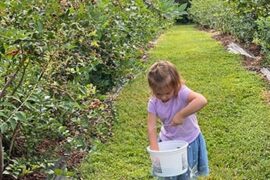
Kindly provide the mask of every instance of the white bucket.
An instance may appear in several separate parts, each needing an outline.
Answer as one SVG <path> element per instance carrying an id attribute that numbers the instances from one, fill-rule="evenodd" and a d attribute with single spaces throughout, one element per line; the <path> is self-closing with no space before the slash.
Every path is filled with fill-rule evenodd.
<path id="1" fill-rule="evenodd" d="M 153 172 L 155 176 L 161 177 L 165 177 L 176 176 L 184 173 L 187 172 L 188 168 L 187 150 L 188 144 L 187 142 L 179 140 L 176 140 L 172 141 L 165 141 L 158 143 L 159 147 L 159 151 L 152 151 L 148 145 L 147 150 L 149 152 L 152 163 Z"/>

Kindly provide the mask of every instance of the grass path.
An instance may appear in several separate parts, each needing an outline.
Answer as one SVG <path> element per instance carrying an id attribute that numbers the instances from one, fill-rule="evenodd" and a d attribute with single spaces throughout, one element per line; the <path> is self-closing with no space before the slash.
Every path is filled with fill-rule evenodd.
<path id="1" fill-rule="evenodd" d="M 149 52 L 150 59 L 147 65 L 148 67 L 155 61 L 159 59 L 167 59 L 173 62 L 177 67 L 186 81 L 187 85 L 196 91 L 200 92 L 205 95 L 209 102 L 208 106 L 198 113 L 199 123 L 206 139 L 209 153 L 209 159 L 211 174 L 207 179 L 270 179 L 270 105 L 265 102 L 263 95 L 268 86 L 259 76 L 252 72 L 247 71 L 241 66 L 241 56 L 231 54 L 225 51 L 221 44 L 212 39 L 210 34 L 205 32 L 199 31 L 192 26 L 175 26 L 169 30 L 159 38 L 157 46 Z M 146 118 L 146 109 L 149 92 L 146 79 L 146 73 L 143 73 L 125 87 L 118 98 L 116 104 L 118 115 L 117 121 L 114 126 L 114 135 L 110 141 L 106 144 L 98 144 L 96 150 L 92 151 L 82 165 L 80 169 L 84 179 L 116 180 L 137 179 L 153 179 L 150 174 L 150 161 L 146 149 L 147 143 Z"/>

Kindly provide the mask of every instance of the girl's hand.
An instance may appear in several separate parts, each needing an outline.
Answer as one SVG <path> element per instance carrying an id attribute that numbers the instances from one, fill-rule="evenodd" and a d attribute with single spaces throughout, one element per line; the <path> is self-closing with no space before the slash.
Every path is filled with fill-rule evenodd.
<path id="1" fill-rule="evenodd" d="M 176 113 L 171 122 L 171 125 L 174 126 L 180 125 L 183 124 L 183 123 L 185 119 L 185 117 L 181 114 L 181 110 L 180 112 Z"/>
<path id="2" fill-rule="evenodd" d="M 150 149 L 153 151 L 159 151 L 159 149 L 158 144 L 157 146 L 156 146 L 151 147 L 150 145 Z"/>
<path id="3" fill-rule="evenodd" d="M 185 117 L 186 117 L 192 114 L 197 112 L 207 104 L 207 102 L 206 98 L 202 95 L 198 93 L 191 91 L 188 96 L 187 103 L 188 103 L 187 106 L 182 109 L 180 110 L 182 111 L 177 112 L 173 118 L 171 124 L 173 126 L 180 125 L 184 123 Z"/>

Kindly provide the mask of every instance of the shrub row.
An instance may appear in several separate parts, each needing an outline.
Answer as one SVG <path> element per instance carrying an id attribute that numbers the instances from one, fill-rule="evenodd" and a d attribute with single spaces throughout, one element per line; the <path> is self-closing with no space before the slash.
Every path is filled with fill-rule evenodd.
<path id="1" fill-rule="evenodd" d="M 240 0 L 242 1 L 234 0 L 221 1 L 217 0 L 191 0 L 192 6 L 189 11 L 191 16 L 195 22 L 199 23 L 200 25 L 216 29 L 222 31 L 222 32 L 231 34 L 238 38 L 241 41 L 248 43 L 254 42 L 261 46 L 263 51 L 270 59 L 270 46 L 269 48 L 270 40 L 270 13 L 270 5 L 268 0 L 260 0 L 256 1 L 250 0 Z"/>
<path id="2" fill-rule="evenodd" d="M 60 171 L 52 170 L 52 166 L 59 154 L 67 154 L 75 150 L 89 150 L 96 139 L 102 140 L 106 136 L 110 134 L 112 115 L 110 104 L 104 95 L 127 76 L 141 67 L 141 62 L 137 60 L 142 54 L 149 41 L 156 37 L 157 33 L 172 24 L 173 20 L 169 16 L 173 9 L 166 11 L 166 7 L 160 1 L 156 0 L 150 2 L 141 0 L 133 1 L 126 0 L 116 1 L 57 1 L 37 0 L 33 1 L 23 0 L 0 1 L 0 129 L 0 148 L 4 150 L 0 156 L 4 158 L 4 168 L 0 166 L 6 176 L 17 178 L 41 169 L 53 174 Z M 56 148 L 56 144 L 61 146 Z"/>

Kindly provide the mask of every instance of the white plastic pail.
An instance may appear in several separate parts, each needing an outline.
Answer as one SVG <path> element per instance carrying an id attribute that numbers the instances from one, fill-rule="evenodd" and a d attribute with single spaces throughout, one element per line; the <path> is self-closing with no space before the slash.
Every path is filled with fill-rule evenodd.
<path id="1" fill-rule="evenodd" d="M 152 151 L 148 145 L 147 150 L 149 152 L 152 163 L 153 171 L 154 175 L 158 176 L 159 177 L 165 177 L 176 176 L 184 173 L 188 170 L 188 166 L 187 151 L 188 143 L 184 141 L 178 140 L 175 140 L 171 141 L 166 141 L 158 143 L 159 147 L 159 151 Z"/>

